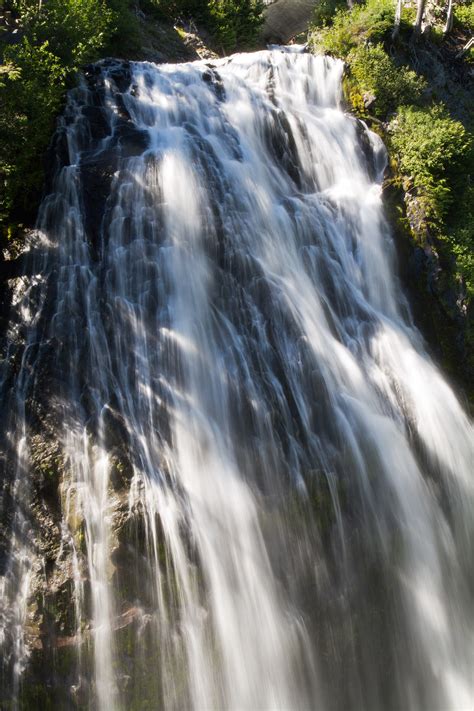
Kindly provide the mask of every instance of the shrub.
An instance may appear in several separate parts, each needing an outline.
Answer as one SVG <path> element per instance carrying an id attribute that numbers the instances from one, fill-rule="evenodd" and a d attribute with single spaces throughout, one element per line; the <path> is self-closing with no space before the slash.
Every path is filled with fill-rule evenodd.
<path id="1" fill-rule="evenodd" d="M 104 49 L 105 53 L 114 56 L 121 57 L 130 55 L 138 52 L 141 46 L 140 29 L 138 18 L 131 8 L 131 3 L 127 0 L 106 0 L 107 5 L 112 14 L 111 21 L 106 31 Z"/>
<path id="2" fill-rule="evenodd" d="M 373 113 L 379 117 L 385 117 L 387 113 L 395 111 L 399 105 L 417 102 L 426 85 L 423 79 L 417 76 L 415 72 L 405 67 L 397 67 L 389 56 L 384 50 L 381 44 L 373 46 L 362 45 L 351 51 L 348 57 L 348 61 L 351 72 L 356 81 L 361 94 L 372 94 L 375 98 Z"/>
<path id="3" fill-rule="evenodd" d="M 255 42 L 263 20 L 263 0 L 209 0 L 208 4 L 210 29 L 219 45 L 227 51 L 249 47 Z"/>
<path id="4" fill-rule="evenodd" d="M 49 50 L 70 70 L 78 67 L 84 62 L 95 56 L 104 43 L 113 20 L 113 13 L 103 0 L 49 0 L 40 9 L 30 10 L 28 18 L 28 34 L 34 44 L 39 45 L 48 42 Z"/>
<path id="5" fill-rule="evenodd" d="M 209 17 L 207 0 L 142 0 L 140 6 L 146 13 L 164 20 L 162 21 L 177 19 L 192 19 L 195 21 L 207 23 Z"/>
<path id="6" fill-rule="evenodd" d="M 21 44 L 12 46 L 5 51 L 5 59 L 10 67 L 15 68 L 0 85 L 0 96 L 2 103 L 2 112 L 0 116 L 0 180 L 2 184 L 0 199 L 0 217 L 5 217 L 13 207 L 28 212 L 32 194 L 40 190 L 42 175 L 41 155 L 47 146 L 54 124 L 54 118 L 60 107 L 64 90 L 66 74 L 64 68 L 56 56 L 50 52 L 47 42 L 38 47 L 32 45 L 28 39 L 24 38 Z"/>
<path id="7" fill-rule="evenodd" d="M 9 5 L 17 17 L 21 42 L 5 47 L 3 51 L 3 69 L 0 82 L 0 98 L 2 109 L 0 120 L 0 180 L 2 187 L 0 199 L 0 219 L 12 219 L 12 210 L 23 219 L 29 216 L 39 196 L 43 172 L 42 158 L 53 132 L 55 118 L 61 107 L 68 81 L 81 64 L 96 58 L 101 48 L 114 30 L 114 11 L 102 0 L 49 0 L 41 5 L 35 0 L 12 0 Z M 111 0 L 119 9 L 120 0 Z"/>
<path id="8" fill-rule="evenodd" d="M 394 0 L 367 0 L 367 2 L 359 5 L 355 5 L 351 11 L 340 9 L 334 15 L 332 25 L 320 29 L 316 28 L 310 40 L 315 49 L 346 58 L 352 49 L 365 42 L 371 41 L 375 43 L 383 41 L 393 29 L 395 6 Z"/>
<path id="9" fill-rule="evenodd" d="M 426 199 L 426 212 L 428 220 L 439 225 L 447 215 L 457 189 L 461 189 L 467 173 L 466 162 L 472 148 L 472 140 L 470 135 L 461 123 L 451 118 L 444 106 L 439 104 L 426 108 L 411 106 L 401 107 L 397 116 L 391 124 L 391 144 L 397 155 L 402 173 L 411 177 L 414 186 Z"/>
<path id="10" fill-rule="evenodd" d="M 314 28 L 324 27 L 332 23 L 336 11 L 343 8 L 345 4 L 344 0 L 320 0 L 313 10 L 312 20 L 311 23 Z"/>
<path id="11" fill-rule="evenodd" d="M 468 297 L 472 299 L 474 296 L 474 185 L 469 184 L 461 194 L 456 202 L 456 210 L 451 209 L 449 224 L 445 238 L 452 252 L 456 258 L 457 270 L 462 276 L 465 284 Z M 472 335 L 474 340 L 474 332 Z"/>
<path id="12" fill-rule="evenodd" d="M 456 23 L 461 26 L 472 32 L 474 31 L 474 5 L 472 2 L 468 2 L 464 4 L 456 4 L 454 8 L 454 14 Z"/>

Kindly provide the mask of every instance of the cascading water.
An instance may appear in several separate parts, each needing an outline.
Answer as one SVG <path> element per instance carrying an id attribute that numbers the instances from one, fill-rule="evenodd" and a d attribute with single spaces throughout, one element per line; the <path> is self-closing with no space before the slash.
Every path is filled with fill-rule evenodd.
<path id="1" fill-rule="evenodd" d="M 474 706 L 473 541 L 473 429 L 452 392 L 425 353 L 393 275 L 392 244 L 382 215 L 380 187 L 385 158 L 382 142 L 338 106 L 343 63 L 325 58 L 276 50 L 178 66 L 105 61 L 88 69 L 83 84 L 72 93 L 54 144 L 57 168 L 49 196 L 43 202 L 27 275 L 17 286 L 2 374 L 4 398 L 4 473 L 1 638 L 4 646 L 2 690 L 4 708 L 259 710 L 467 711 Z"/>

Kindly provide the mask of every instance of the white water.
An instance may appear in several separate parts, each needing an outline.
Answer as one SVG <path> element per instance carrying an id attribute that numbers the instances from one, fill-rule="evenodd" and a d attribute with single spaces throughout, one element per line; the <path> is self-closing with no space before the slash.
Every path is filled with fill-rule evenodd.
<path id="1" fill-rule="evenodd" d="M 130 88 L 120 95 L 113 79 L 116 67 L 102 66 L 103 93 L 84 86 L 71 94 L 63 130 L 69 157 L 40 213 L 38 242 L 44 255 L 34 284 L 26 278 L 11 327 L 26 333 L 27 344 L 15 382 L 4 376 L 10 404 L 8 437 L 16 508 L 10 557 L 3 581 L 3 627 L 11 698 L 21 703 L 21 681 L 33 659 L 27 641 L 33 577 L 42 575 L 36 536 L 24 510 L 30 500 L 29 441 L 37 423 L 28 411 L 35 399 L 44 401 L 63 461 L 61 553 L 70 555 L 76 658 L 72 672 L 57 672 L 52 685 L 66 689 L 56 708 L 67 708 L 76 692 L 99 710 L 136 708 L 260 710 L 326 709 L 468 711 L 474 704 L 474 641 L 472 560 L 474 431 L 452 392 L 424 352 L 395 279 L 391 240 L 382 216 L 380 186 L 385 159 L 382 142 L 339 108 L 341 62 L 275 50 L 221 60 L 176 66 L 133 63 Z M 90 167 L 111 173 L 103 220 L 91 229 L 84 206 L 94 198 L 86 176 Z M 98 138 L 89 118 L 98 98 L 106 128 Z"/>

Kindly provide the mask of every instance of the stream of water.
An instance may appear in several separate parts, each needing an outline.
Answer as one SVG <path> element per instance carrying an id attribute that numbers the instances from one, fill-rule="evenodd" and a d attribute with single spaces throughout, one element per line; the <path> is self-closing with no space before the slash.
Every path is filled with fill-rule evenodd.
<path id="1" fill-rule="evenodd" d="M 382 213 L 381 188 L 386 155 L 381 140 L 340 108 L 342 62 L 275 49 L 218 60 L 173 66 L 105 61 L 89 69 L 81 85 L 72 92 L 54 144 L 57 168 L 40 212 L 28 274 L 17 283 L 2 371 L 4 442 L 3 550 L 0 586 L 0 640 L 4 646 L 1 701 L 10 709 L 58 709 L 202 711 L 471 711 L 474 705 L 473 428 L 447 382 L 427 356 L 396 278 L 393 243 Z"/>

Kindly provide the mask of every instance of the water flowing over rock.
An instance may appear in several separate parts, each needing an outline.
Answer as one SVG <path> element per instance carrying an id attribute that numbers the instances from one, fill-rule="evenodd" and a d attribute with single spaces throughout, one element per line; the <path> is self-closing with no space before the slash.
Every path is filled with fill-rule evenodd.
<path id="1" fill-rule="evenodd" d="M 40 213 L 26 277 L 17 280 L 1 370 L 3 421 L 0 639 L 3 646 L 1 708 L 126 710 L 131 709 L 384 711 L 457 711 L 473 707 L 473 428 L 446 382 L 426 355 L 396 280 L 391 238 L 382 214 L 380 188 L 386 155 L 380 139 L 340 109 L 342 64 L 336 60 L 277 49 L 178 66 L 104 61 L 87 69 L 82 84 L 72 92 L 53 147 L 55 174 Z"/>

